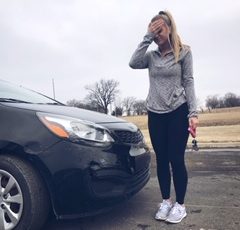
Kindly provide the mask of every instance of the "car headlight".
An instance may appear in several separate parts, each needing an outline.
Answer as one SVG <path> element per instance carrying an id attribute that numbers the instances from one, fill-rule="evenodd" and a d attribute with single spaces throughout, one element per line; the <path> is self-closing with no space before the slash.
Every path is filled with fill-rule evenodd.
<path id="1" fill-rule="evenodd" d="M 95 144 L 99 143 L 100 144 L 106 144 L 112 142 L 114 142 L 114 140 L 107 129 L 101 126 L 94 123 L 66 116 L 37 112 L 37 115 L 39 118 L 48 129 L 58 136 L 65 139 L 70 139 L 68 140 L 75 142 L 84 141 L 90 141 L 95 143 Z"/>

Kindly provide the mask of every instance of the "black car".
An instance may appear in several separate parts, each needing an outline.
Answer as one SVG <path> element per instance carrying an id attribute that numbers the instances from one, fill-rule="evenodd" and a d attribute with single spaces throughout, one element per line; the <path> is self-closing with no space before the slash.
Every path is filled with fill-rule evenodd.
<path id="1" fill-rule="evenodd" d="M 112 116 L 73 107 L 67 106 L 41 94 L 7 82 L 0 79 L 0 230 L 14 229 L 25 230 L 29 229 L 36 230 L 42 227 L 51 212 L 58 218 L 73 218 L 96 214 L 130 197 L 142 189 L 149 179 L 150 175 L 150 154 L 140 130 L 133 124 Z"/>

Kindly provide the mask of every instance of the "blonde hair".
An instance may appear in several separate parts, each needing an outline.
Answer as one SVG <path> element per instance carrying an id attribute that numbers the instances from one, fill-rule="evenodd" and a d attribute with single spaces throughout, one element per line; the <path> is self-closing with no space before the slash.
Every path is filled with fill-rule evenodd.
<path id="1" fill-rule="evenodd" d="M 179 36 L 177 33 L 177 30 L 175 22 L 170 12 L 168 11 L 160 11 L 159 14 L 152 18 L 151 22 L 153 22 L 161 18 L 165 21 L 169 28 L 170 29 L 169 42 L 173 50 L 175 58 L 176 63 L 177 63 L 179 59 L 180 51 L 182 49 L 183 45 Z"/>

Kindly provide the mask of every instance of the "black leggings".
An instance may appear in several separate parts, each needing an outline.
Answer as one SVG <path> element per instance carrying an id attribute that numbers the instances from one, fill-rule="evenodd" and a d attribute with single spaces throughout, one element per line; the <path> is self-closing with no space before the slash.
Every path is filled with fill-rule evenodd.
<path id="1" fill-rule="evenodd" d="M 148 111 L 148 124 L 150 136 L 153 148 L 156 154 L 157 166 L 157 172 L 159 184 L 163 199 L 169 199 L 170 197 L 171 176 L 170 165 L 171 165 L 174 186 L 176 194 L 176 200 L 179 204 L 183 204 L 186 192 L 188 180 L 187 169 L 186 171 L 184 156 L 188 138 L 189 135 L 188 130 L 188 108 L 187 103 L 185 103 L 179 107 L 175 110 L 169 113 L 159 114 Z"/>

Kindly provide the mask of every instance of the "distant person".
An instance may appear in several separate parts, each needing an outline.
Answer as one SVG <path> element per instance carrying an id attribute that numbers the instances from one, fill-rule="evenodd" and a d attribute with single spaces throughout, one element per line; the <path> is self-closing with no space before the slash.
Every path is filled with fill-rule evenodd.
<path id="1" fill-rule="evenodd" d="M 152 145 L 156 154 L 158 179 L 161 193 L 163 199 L 155 216 L 156 220 L 164 220 L 171 223 L 179 223 L 187 215 L 184 201 L 187 188 L 188 178 L 187 171 L 185 165 L 185 151 L 189 134 L 188 129 L 190 126 L 195 131 L 198 123 L 198 118 L 196 106 L 196 99 L 194 86 L 192 60 L 192 55 L 190 47 L 181 43 L 180 37 L 178 36 L 175 23 L 171 14 L 167 11 L 160 11 L 151 21 L 148 27 L 148 31 L 131 58 L 129 65 L 134 69 L 143 69 L 148 68 L 150 86 L 146 104 L 148 112 L 148 126 Z M 174 203 L 170 196 L 171 176 L 171 169 L 176 196 L 176 202 Z M 154 41 L 158 46 L 157 50 L 147 51 L 148 47 Z"/>

